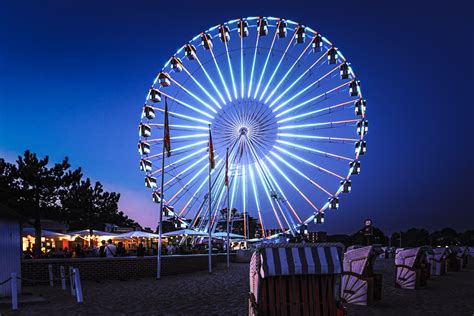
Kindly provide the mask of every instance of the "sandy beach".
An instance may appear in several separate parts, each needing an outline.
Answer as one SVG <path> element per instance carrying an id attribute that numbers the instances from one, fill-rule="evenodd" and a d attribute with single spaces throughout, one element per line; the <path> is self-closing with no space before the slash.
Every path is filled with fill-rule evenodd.
<path id="1" fill-rule="evenodd" d="M 220 264 L 214 271 L 212 276 L 205 271 L 191 274 L 171 276 L 158 280 L 148 278 L 125 281 L 83 282 L 84 301 L 82 305 L 77 304 L 68 291 L 62 291 L 58 285 L 53 288 L 47 286 L 27 287 L 25 292 L 44 296 L 50 303 L 20 306 L 15 315 L 126 315 L 130 314 L 141 315 L 245 315 L 247 311 L 248 275 L 248 264 L 238 264 L 234 263 L 228 272 L 224 264 Z M 464 271 L 430 279 L 427 287 L 417 291 L 397 289 L 393 286 L 394 274 L 393 260 L 377 260 L 375 269 L 384 272 L 383 300 L 372 307 L 354 306 L 347 306 L 348 315 L 472 315 L 474 311 L 474 259 Z M 3 316 L 12 314 L 7 307 L 1 307 L 0 312 Z"/>

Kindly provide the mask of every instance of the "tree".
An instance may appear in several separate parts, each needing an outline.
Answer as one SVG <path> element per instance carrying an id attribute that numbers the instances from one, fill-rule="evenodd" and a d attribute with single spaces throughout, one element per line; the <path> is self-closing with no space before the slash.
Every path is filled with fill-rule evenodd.
<path id="1" fill-rule="evenodd" d="M 120 198 L 120 194 L 113 192 L 105 192 L 103 186 L 100 182 L 96 182 L 92 187 L 91 181 L 88 177 L 86 180 L 75 181 L 68 192 L 61 197 L 61 203 L 63 207 L 63 217 L 72 229 L 80 229 L 86 227 L 89 229 L 97 229 L 102 230 L 105 223 L 114 224 L 120 226 L 135 226 L 138 224 L 130 219 L 122 212 L 118 210 L 118 203 Z"/>
<path id="2" fill-rule="evenodd" d="M 36 154 L 26 150 L 23 157 L 19 156 L 17 162 L 17 167 L 12 171 L 15 176 L 13 181 L 16 200 L 17 209 L 22 215 L 34 218 L 35 238 L 36 239 L 34 251 L 37 258 L 41 255 L 41 219 L 44 217 L 53 217 L 60 213 L 60 197 L 72 182 L 76 179 L 82 176 L 80 168 L 73 171 L 70 170 L 70 165 L 67 157 L 61 162 L 49 167 L 49 157 L 45 156 L 43 159 L 39 159 Z"/>

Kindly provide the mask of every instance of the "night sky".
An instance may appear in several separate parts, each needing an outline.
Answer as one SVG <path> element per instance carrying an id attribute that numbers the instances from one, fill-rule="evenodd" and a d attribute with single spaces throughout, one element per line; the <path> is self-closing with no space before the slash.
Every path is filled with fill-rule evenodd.
<path id="1" fill-rule="evenodd" d="M 54 162 L 68 155 L 73 167 L 82 166 L 85 175 L 102 182 L 108 190 L 122 193 L 121 209 L 144 226 L 154 226 L 158 215 L 157 209 L 143 183 L 143 175 L 138 169 L 137 130 L 144 98 L 151 83 L 163 64 L 182 44 L 209 27 L 235 18 L 260 15 L 286 18 L 303 23 L 322 33 L 339 47 L 352 64 L 363 85 L 364 96 L 367 100 L 370 129 L 367 139 L 368 151 L 363 160 L 362 173 L 353 179 L 353 190 L 339 210 L 328 217 L 324 228 L 331 233 L 354 232 L 367 217 L 387 232 L 417 226 L 433 230 L 448 226 L 461 230 L 474 228 L 473 168 L 474 160 L 471 120 L 474 116 L 472 97 L 474 86 L 473 40 L 474 16 L 466 1 L 452 1 L 442 6 L 426 1 L 247 1 L 186 2 L 154 1 L 88 1 L 76 2 L 58 1 L 4 1 L 0 13 L 0 156 L 12 161 L 26 149 L 51 157 Z"/>

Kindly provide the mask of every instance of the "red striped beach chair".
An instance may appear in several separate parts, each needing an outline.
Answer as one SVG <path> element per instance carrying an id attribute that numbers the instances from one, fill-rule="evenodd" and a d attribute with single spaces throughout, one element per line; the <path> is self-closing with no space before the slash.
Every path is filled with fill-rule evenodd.
<path id="1" fill-rule="evenodd" d="M 377 253 L 371 245 L 366 247 L 346 251 L 344 255 L 343 264 L 343 269 L 341 287 L 341 300 L 344 302 L 359 305 L 370 305 L 374 302 L 380 300 L 382 295 L 382 274 L 375 274 L 373 271 L 373 264 L 377 255 Z"/>
<path id="2" fill-rule="evenodd" d="M 337 285 L 340 280 L 342 265 L 341 261 L 343 250 L 343 246 L 339 244 L 265 244 L 258 247 L 252 257 L 250 267 L 249 315 L 344 315 L 344 310 L 338 299 L 339 289 Z"/>
<path id="3" fill-rule="evenodd" d="M 446 274 L 447 270 L 446 259 L 447 255 L 447 251 L 445 247 L 441 247 L 437 248 L 433 248 L 433 254 L 431 262 L 431 271 L 432 275 L 434 275 L 438 276 Z"/>
<path id="4" fill-rule="evenodd" d="M 419 246 L 418 248 L 400 249 L 396 249 L 395 262 L 396 271 L 395 282 L 395 287 L 406 289 L 417 289 L 422 286 L 426 286 L 428 273 L 425 270 L 430 268 L 427 262 L 426 254 Z"/>

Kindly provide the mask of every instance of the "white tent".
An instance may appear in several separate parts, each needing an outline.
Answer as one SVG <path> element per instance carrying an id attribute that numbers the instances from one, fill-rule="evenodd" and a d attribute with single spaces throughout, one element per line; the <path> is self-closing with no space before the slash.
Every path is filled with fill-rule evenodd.
<path id="1" fill-rule="evenodd" d="M 91 235 L 96 236 L 106 236 L 115 237 L 116 235 L 112 233 L 98 230 L 93 230 L 85 229 L 83 230 L 72 232 L 67 233 L 72 236 L 77 236 L 75 235 L 83 236 L 87 236 Z M 91 233 L 92 231 L 92 235 Z"/>
<path id="2" fill-rule="evenodd" d="M 187 235 L 190 236 L 208 236 L 208 233 L 195 231 L 196 230 L 185 229 L 181 229 L 183 230 L 180 230 L 169 232 L 162 235 L 166 237 L 175 236 Z"/>
<path id="3" fill-rule="evenodd" d="M 218 232 L 211 235 L 214 237 L 223 238 L 227 238 L 227 233 L 225 232 Z M 246 238 L 242 235 L 234 234 L 235 233 L 230 233 L 229 236 L 230 239 L 243 239 Z"/>
<path id="4" fill-rule="evenodd" d="M 115 238 L 158 238 L 159 236 L 158 234 L 148 233 L 150 232 L 136 231 L 133 231 L 121 234 L 120 234 L 114 237 Z"/>
<path id="5" fill-rule="evenodd" d="M 60 237 L 64 237 L 69 238 L 69 235 L 64 234 L 46 230 L 41 230 L 41 233 L 42 237 L 51 238 Z M 22 229 L 22 236 L 25 237 L 29 235 L 31 236 L 35 236 L 35 228 L 31 228 L 27 227 Z"/>

